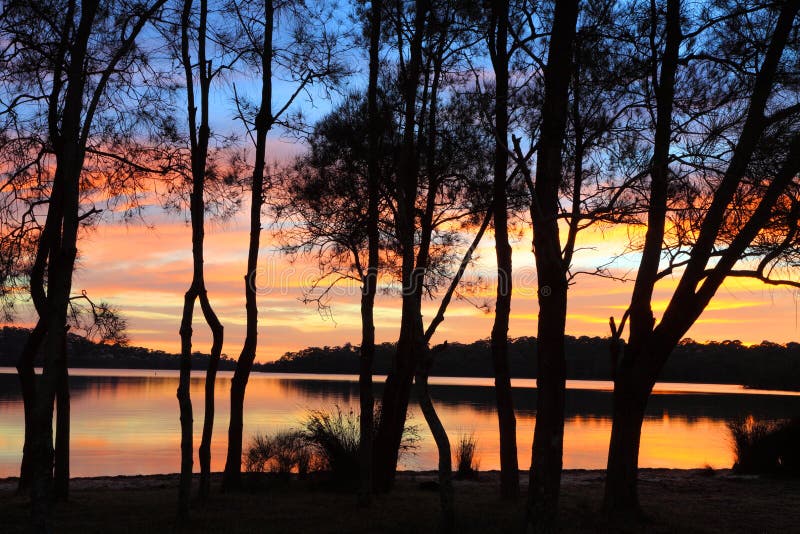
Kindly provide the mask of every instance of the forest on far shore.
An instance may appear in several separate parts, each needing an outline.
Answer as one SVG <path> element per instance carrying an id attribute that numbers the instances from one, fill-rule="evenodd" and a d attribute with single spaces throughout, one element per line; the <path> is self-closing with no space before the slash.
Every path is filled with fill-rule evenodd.
<path id="1" fill-rule="evenodd" d="M 797 390 L 800 382 L 800 343 L 791 342 L 784 345 L 767 341 L 749 347 L 736 340 L 701 343 L 685 338 L 675 350 L 660 376 L 660 381 L 679 382 L 741 384 L 756 388 Z M 81 336 L 69 334 L 69 359 L 71 368 L 179 369 L 179 355 L 141 347 L 95 343 Z M 348 343 L 342 346 L 309 347 L 295 352 L 289 352 L 273 362 L 254 364 L 254 371 L 271 372 L 334 374 L 358 374 L 359 346 Z M 470 343 L 448 343 L 447 348 L 438 354 L 430 373 L 435 376 L 492 377 L 490 344 L 488 338 Z M 611 365 L 607 338 L 583 336 L 566 336 L 567 379 L 609 380 Z M 511 376 L 515 378 L 536 378 L 535 337 L 521 337 L 508 340 Z M 4 326 L 0 332 L 0 366 L 14 367 L 30 330 Z M 383 343 L 376 346 L 374 373 L 383 376 L 389 372 L 395 343 Z M 193 368 L 199 370 L 208 368 L 208 354 L 194 353 Z M 222 354 L 219 370 L 233 370 L 236 364 L 233 358 Z"/>

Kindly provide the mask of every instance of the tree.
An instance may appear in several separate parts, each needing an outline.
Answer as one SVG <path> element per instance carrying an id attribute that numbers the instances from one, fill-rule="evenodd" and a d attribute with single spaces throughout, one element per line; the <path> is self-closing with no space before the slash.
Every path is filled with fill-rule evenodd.
<path id="1" fill-rule="evenodd" d="M 250 190 L 250 231 L 247 266 L 245 277 L 246 323 L 246 335 L 231 385 L 231 412 L 228 436 L 228 447 L 223 482 L 225 489 L 241 488 L 242 441 L 245 391 L 255 358 L 258 339 L 258 318 L 256 281 L 261 230 L 261 213 L 265 203 L 266 189 L 266 143 L 268 134 L 275 126 L 294 127 L 286 116 L 293 111 L 292 106 L 313 84 L 322 84 L 330 87 L 338 83 L 348 71 L 341 62 L 340 54 L 342 45 L 337 43 L 339 35 L 328 28 L 328 24 L 333 23 L 333 8 L 313 2 L 289 2 L 276 5 L 272 0 L 266 0 L 262 6 L 253 6 L 249 1 L 232 5 L 233 14 L 239 23 L 242 39 L 239 51 L 249 65 L 261 74 L 261 92 L 256 105 L 249 103 L 243 95 L 235 95 L 240 117 L 255 145 L 254 162 Z M 289 95 L 276 102 L 273 93 L 273 80 L 275 76 L 288 78 L 294 86 Z M 275 29 L 281 15 L 289 21 L 290 29 L 276 34 Z"/>
<path id="2" fill-rule="evenodd" d="M 192 235 L 192 279 L 185 294 L 179 334 L 181 339 L 181 363 L 177 396 L 179 404 L 181 428 L 181 463 L 179 489 L 178 516 L 182 519 L 188 518 L 193 467 L 193 420 L 190 387 L 192 360 L 192 325 L 195 303 L 199 300 L 204 319 L 212 333 L 212 345 L 208 368 L 206 372 L 204 423 L 199 453 L 201 467 L 200 496 L 203 501 L 208 498 L 210 484 L 210 447 L 213 428 L 215 379 L 224 339 L 224 329 L 209 300 L 204 277 L 205 198 L 206 192 L 205 184 L 209 173 L 209 145 L 212 135 L 209 123 L 209 100 L 211 84 L 215 76 L 220 73 L 220 66 L 214 67 L 207 51 L 209 9 L 207 0 L 200 0 L 198 20 L 195 27 L 194 0 L 184 0 L 180 17 L 180 62 L 184 70 L 188 127 L 190 168 L 188 177 L 191 187 L 189 206 Z M 192 36 L 196 32 L 196 58 L 192 57 Z M 195 92 L 195 76 L 198 81 L 199 98 Z M 197 114 L 199 105 L 199 124 Z"/>
<path id="3" fill-rule="evenodd" d="M 392 39 L 397 39 L 398 60 L 397 95 L 401 132 L 390 205 L 395 243 L 393 256 L 399 268 L 402 296 L 401 325 L 396 356 L 386 382 L 382 401 L 381 418 L 375 442 L 375 483 L 377 491 L 387 491 L 393 483 L 401 434 L 405 420 L 411 386 L 419 363 L 428 350 L 423 327 L 421 308 L 424 296 L 430 294 L 429 289 L 446 282 L 451 278 L 445 267 L 457 258 L 451 257 L 452 246 L 462 238 L 447 225 L 459 221 L 473 224 L 485 212 L 487 176 L 485 149 L 490 143 L 478 130 L 479 121 L 471 101 L 457 92 L 466 72 L 463 59 L 476 42 L 468 10 L 445 3 L 416 2 L 412 10 L 400 5 L 390 14 L 395 30 Z"/>
<path id="4" fill-rule="evenodd" d="M 360 505 L 367 506 L 371 503 L 373 471 L 374 399 L 372 377 L 375 348 L 374 306 L 379 272 L 380 235 L 379 230 L 379 185 L 381 180 L 379 155 L 381 135 L 381 117 L 378 102 L 378 83 L 380 64 L 380 42 L 383 4 L 382 0 L 372 0 L 369 21 L 369 71 L 367 96 L 369 132 L 368 137 L 369 154 L 368 159 L 367 200 L 367 243 L 368 255 L 366 279 L 363 288 L 361 306 L 362 328 L 362 340 L 360 346 L 359 393 L 360 405 L 360 435 L 359 450 L 360 472 Z"/>
<path id="5" fill-rule="evenodd" d="M 488 45 L 495 76 L 495 101 L 494 118 L 495 142 L 493 192 L 495 246 L 498 276 L 496 293 L 495 316 L 491 334 L 492 360 L 495 376 L 495 388 L 500 436 L 501 492 L 503 497 L 513 499 L 519 495 L 519 471 L 516 440 L 516 420 L 514 412 L 509 369 L 508 350 L 508 335 L 512 290 L 512 252 L 508 234 L 508 206 L 507 181 L 509 153 L 508 135 L 509 123 L 508 111 L 509 85 L 508 25 L 509 13 L 509 1 L 492 2 Z"/>
<path id="6" fill-rule="evenodd" d="M 566 129 L 573 48 L 578 12 L 578 0 L 556 0 L 544 79 L 545 92 L 542 107 L 541 129 L 536 164 L 536 179 L 531 194 L 531 214 L 534 237 L 533 242 L 537 273 L 539 313 L 537 341 L 537 410 L 527 511 L 528 520 L 546 528 L 554 523 L 558 500 L 563 449 L 565 374 L 564 340 L 567 298 L 567 274 L 563 262 L 558 223 L 560 190 L 562 181 L 562 150 Z"/>
<path id="7" fill-rule="evenodd" d="M 537 84 L 536 77 L 515 93 L 515 107 L 524 114 L 515 128 L 531 137 L 524 151 L 521 138 L 514 134 L 512 156 L 522 172 L 530 197 L 529 210 L 533 231 L 538 280 L 539 319 L 537 345 L 537 422 L 535 430 L 530 489 L 526 519 L 540 529 L 553 528 L 557 509 L 563 448 L 565 377 L 564 342 L 568 289 L 582 273 L 617 278 L 605 265 L 587 269 L 575 266 L 580 232 L 595 226 L 632 222 L 636 211 L 631 192 L 633 180 L 619 172 L 619 160 L 627 155 L 631 111 L 638 99 L 627 90 L 638 72 L 628 59 L 630 50 L 618 44 L 617 3 L 609 1 L 575 6 L 556 3 L 554 12 L 536 11 L 523 3 L 521 20 L 513 19 L 508 31 L 514 36 L 511 52 L 516 52 L 516 63 L 535 73 L 543 70 L 543 84 Z M 543 21 L 553 20 L 549 33 L 537 27 Z M 535 174 L 527 162 L 535 155 Z M 548 48 L 546 66 L 543 60 L 543 45 Z M 540 94 L 539 85 L 543 85 L 544 94 Z M 549 34 L 549 41 L 541 41 Z"/>
<path id="8" fill-rule="evenodd" d="M 668 0 L 665 6 L 651 1 L 647 15 L 649 64 L 653 74 L 647 82 L 656 88 L 651 101 L 656 109 L 651 157 L 647 170 L 650 185 L 646 189 L 647 231 L 631 300 L 618 328 L 612 320 L 612 333 L 619 339 L 627 319 L 630 335 L 615 369 L 613 419 L 604 502 L 605 511 L 615 520 L 625 521 L 638 518 L 640 513 L 636 481 L 641 427 L 647 402 L 653 385 L 670 355 L 728 276 L 750 276 L 771 283 L 783 282 L 770 276 L 771 269 L 797 248 L 797 176 L 800 169 L 800 137 L 794 124 L 799 106 L 786 104 L 796 99 L 797 79 L 789 58 L 796 54 L 797 17 L 800 2 L 790 1 L 773 4 L 723 3 L 698 12 L 676 0 Z M 660 320 L 656 320 L 651 299 L 658 280 L 679 271 L 678 283 Z M 692 29 L 684 21 L 687 15 L 698 22 Z"/>
<path id="9" fill-rule="evenodd" d="M 163 0 L 147 4 L 110 3 L 101 7 L 97 2 L 15 2 L 7 5 L 2 17 L 3 40 L 15 51 L 6 66 L 6 89 L 14 95 L 15 110 L 26 105 L 26 133 L 39 137 L 52 159 L 52 178 L 45 222 L 37 237 L 37 256 L 45 257 L 35 267 L 47 272 L 47 287 L 40 318 L 43 322 L 45 365 L 35 392 L 31 451 L 33 464 L 32 494 L 32 514 L 34 530 L 41 531 L 48 529 L 53 473 L 53 409 L 56 393 L 66 377 L 65 337 L 79 227 L 94 211 L 80 212 L 82 194 L 93 185 L 93 177 L 84 173 L 87 160 L 98 154 L 107 154 L 113 134 L 128 133 L 119 137 L 121 143 L 132 139 L 148 121 L 139 114 L 127 116 L 128 108 L 109 96 L 115 92 L 126 90 L 131 104 L 138 106 L 149 102 L 150 94 L 136 89 L 135 79 L 149 70 L 144 55 L 136 45 L 139 34 L 164 4 Z M 41 300 L 41 286 L 37 281 L 32 288 Z M 142 70 L 133 69 L 134 64 L 143 66 Z"/>

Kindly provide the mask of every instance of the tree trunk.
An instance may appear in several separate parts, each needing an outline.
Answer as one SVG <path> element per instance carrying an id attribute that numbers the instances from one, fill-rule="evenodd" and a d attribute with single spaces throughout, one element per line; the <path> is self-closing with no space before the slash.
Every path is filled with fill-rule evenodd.
<path id="1" fill-rule="evenodd" d="M 545 76 L 545 94 L 542 111 L 541 136 L 537 161 L 535 185 L 532 189 L 531 212 L 534 234 L 533 242 L 538 278 L 538 294 L 539 312 L 537 346 L 538 371 L 537 376 L 537 409 L 526 520 L 539 531 L 549 531 L 555 528 L 562 467 L 565 383 L 565 362 L 564 341 L 567 304 L 567 266 L 563 262 L 558 225 L 559 197 L 562 180 L 562 151 L 566 126 L 573 55 L 572 48 L 575 35 L 578 10 L 578 0 L 561 0 L 556 2 Z"/>
<path id="2" fill-rule="evenodd" d="M 374 444 L 374 474 L 373 484 L 376 492 L 388 492 L 393 486 L 402 436 L 405 425 L 411 388 L 417 363 L 416 352 L 413 347 L 414 338 L 413 326 L 402 328 L 392 369 L 387 378 L 382 399 L 379 425 Z M 406 324 L 410 322 L 408 316 L 410 312 L 404 310 L 402 322 Z M 404 296 L 404 301 L 412 298 Z"/>
<path id="3" fill-rule="evenodd" d="M 54 340 L 62 335 L 65 331 L 64 327 L 56 327 L 60 313 L 52 313 L 49 323 L 53 328 L 49 330 L 45 345 L 45 351 L 50 361 L 45 366 L 38 386 L 32 447 L 33 457 L 33 477 L 31 489 L 33 532 L 51 532 L 52 528 L 50 512 L 52 497 L 54 451 L 53 446 L 53 409 L 57 384 L 59 378 L 56 369 L 60 355 L 60 339 Z M 66 312 L 62 316 L 66 321 Z"/>
<path id="4" fill-rule="evenodd" d="M 44 319 L 40 317 L 27 339 L 17 364 L 17 368 L 23 402 L 25 423 L 23 452 L 20 470 L 20 476 L 17 491 L 20 495 L 29 490 L 30 486 L 33 466 L 31 449 L 33 440 L 32 436 L 34 424 L 34 410 L 36 399 L 36 377 L 34 365 L 36 356 L 45 338 L 46 330 Z"/>
<path id="5" fill-rule="evenodd" d="M 56 214 L 49 210 L 48 217 L 55 215 L 61 222 L 59 235 L 50 244 L 48 267 L 48 290 L 46 311 L 47 331 L 44 347 L 45 358 L 42 375 L 37 385 L 33 437 L 33 479 L 31 489 L 31 506 L 33 530 L 37 532 L 52 531 L 50 511 L 53 497 L 53 410 L 60 381 L 64 379 L 65 359 L 64 343 L 67 330 L 67 314 L 77 247 L 79 192 L 79 180 L 83 159 L 82 152 L 75 144 L 69 143 L 58 157 L 55 180 L 63 181 L 63 195 L 59 198 L 50 197 Z M 87 40 L 97 5 L 89 3 L 82 14 L 79 31 Z M 66 98 L 73 106 L 77 106 L 81 94 L 80 89 L 71 87 Z"/>
<path id="6" fill-rule="evenodd" d="M 177 394 L 180 410 L 181 432 L 181 466 L 179 487 L 178 514 L 180 520 L 188 519 L 193 471 L 193 411 L 190 391 L 194 305 L 199 298 L 205 322 L 212 332 L 213 339 L 205 386 L 205 408 L 203 429 L 199 451 L 201 474 L 199 494 L 203 502 L 208 497 L 210 483 L 210 446 L 213 428 L 215 378 L 223 341 L 223 328 L 214 312 L 208 299 L 204 279 L 204 261 L 205 181 L 210 133 L 209 122 L 209 95 L 211 78 L 210 63 L 206 58 L 206 45 L 208 9 L 207 0 L 200 0 L 199 19 L 197 30 L 197 61 L 200 97 L 199 102 L 200 119 L 198 124 L 196 115 L 198 110 L 194 88 L 194 65 L 190 53 L 190 31 L 193 0 L 184 0 L 181 16 L 181 57 L 186 83 L 188 124 L 190 138 L 192 191 L 190 197 L 190 214 L 192 233 L 192 281 L 185 295 L 180 331 L 181 343 L 181 359 L 179 383 Z"/>
<path id="7" fill-rule="evenodd" d="M 371 506 L 372 494 L 372 471 L 374 427 L 374 400 L 372 378 L 372 371 L 375 347 L 374 342 L 374 322 L 372 316 L 373 304 L 363 302 L 367 299 L 366 294 L 362 299 L 362 342 L 360 352 L 359 388 L 360 414 L 359 465 L 360 471 L 359 506 L 366 507 Z"/>
<path id="8" fill-rule="evenodd" d="M 54 473 L 54 497 L 56 501 L 67 501 L 69 497 L 70 455 L 70 392 L 66 334 L 62 342 L 62 351 L 64 355 L 60 367 L 56 398 L 56 427 Z"/>
<path id="9" fill-rule="evenodd" d="M 360 471 L 359 506 L 370 507 L 372 498 L 374 421 L 374 399 L 372 375 L 375 346 L 374 305 L 377 283 L 379 256 L 379 234 L 378 223 L 379 213 L 380 151 L 381 120 L 378 103 L 378 87 L 380 40 L 382 17 L 382 0 L 372 0 L 371 7 L 369 58 L 368 109 L 369 135 L 368 188 L 367 192 L 368 200 L 367 236 L 368 240 L 368 264 L 361 302 L 362 336 L 360 351 L 359 386 L 360 413 L 359 467 Z"/>
<path id="10" fill-rule="evenodd" d="M 235 370 L 231 385 L 231 406 L 228 436 L 228 447 L 225 468 L 223 478 L 223 487 L 224 491 L 237 490 L 242 487 L 241 470 L 243 443 L 243 416 L 245 392 L 255 356 L 257 333 L 248 335 L 247 336 Z M 251 291 L 246 289 L 247 299 L 247 315 L 249 324 L 251 315 L 257 316 L 257 310 L 255 304 L 255 295 L 250 296 Z M 252 319 L 253 323 L 257 319 Z"/>
<path id="11" fill-rule="evenodd" d="M 256 301 L 256 275 L 258 271 L 258 252 L 261 240 L 261 209 L 264 204 L 264 170 L 266 158 L 267 136 L 274 122 L 271 110 L 272 102 L 272 36 L 275 13 L 272 0 L 266 0 L 264 4 L 265 11 L 264 52 L 261 56 L 261 102 L 255 119 L 256 135 L 256 149 L 250 198 L 250 239 L 247 252 L 247 272 L 244 277 L 245 310 L 247 315 L 245 340 L 231 382 L 231 417 L 228 429 L 228 454 L 225 460 L 225 471 L 222 481 L 222 487 L 226 490 L 233 490 L 242 488 L 242 433 L 244 429 L 244 396 L 256 356 L 256 348 L 258 344 L 258 305 Z"/>
<path id="12" fill-rule="evenodd" d="M 509 241 L 507 223 L 507 211 L 508 123 L 508 54 L 507 49 L 508 1 L 493 2 L 493 17 L 495 21 L 493 62 L 496 82 L 494 188 L 493 188 L 495 243 L 498 274 L 495 315 L 491 336 L 492 360 L 495 378 L 495 389 L 499 427 L 501 476 L 501 493 L 504 498 L 513 499 L 519 495 L 519 471 L 516 438 L 516 422 L 513 405 L 508 356 L 508 334 L 512 289 L 512 251 Z"/>
<path id="13" fill-rule="evenodd" d="M 637 487 L 638 460 L 641 431 L 650 388 L 645 389 L 635 384 L 632 369 L 621 367 L 617 372 L 614 386 L 613 401 L 613 417 L 607 469 L 603 508 L 607 517 L 618 525 L 630 525 L 641 519 L 641 510 L 638 498 Z"/>
<path id="14" fill-rule="evenodd" d="M 564 409 L 565 403 L 565 362 L 564 339 L 567 293 L 566 281 L 559 288 L 543 284 L 540 288 L 540 306 L 537 348 L 538 369 L 537 378 L 537 407 L 527 512 L 528 521 L 539 531 L 551 531 L 554 527 L 557 514 L 563 456 Z M 552 288 L 547 296 L 546 286 Z M 540 272 L 541 280 L 545 273 Z"/>
<path id="15" fill-rule="evenodd" d="M 400 335 L 394 361 L 386 382 L 381 407 L 381 418 L 374 446 L 374 489 L 380 492 L 388 491 L 393 484 L 412 383 L 418 362 L 418 355 L 415 347 L 424 335 L 421 328 L 421 285 L 425 267 L 425 262 L 415 261 L 416 203 L 418 192 L 418 153 L 416 147 L 417 97 L 422 60 L 423 35 L 428 14 L 429 4 L 427 0 L 415 0 L 414 31 L 409 43 L 409 57 L 402 79 L 404 124 L 402 146 L 403 152 L 398 171 L 400 185 L 398 191 L 398 223 L 402 252 L 402 283 L 403 291 Z M 420 246 L 421 256 L 424 247 Z"/>
<path id="16" fill-rule="evenodd" d="M 421 363 L 419 371 L 416 375 L 416 383 L 419 406 L 428 425 L 437 447 L 438 455 L 438 468 L 440 503 L 440 518 L 439 531 L 444 534 L 455 532 L 454 492 L 452 480 L 452 456 L 450 443 L 444 427 L 436 411 L 429 393 L 428 384 L 428 377 L 430 366 L 432 362 L 432 354 L 425 357 L 427 361 Z"/>
<path id="17" fill-rule="evenodd" d="M 265 8 L 265 26 L 262 59 L 262 89 L 259 110 L 255 118 L 256 140 L 256 148 L 251 190 L 250 229 L 248 250 L 247 271 L 245 275 L 246 335 L 231 384 L 231 404 L 227 454 L 223 480 L 223 490 L 240 489 L 242 485 L 241 472 L 243 441 L 243 417 L 245 392 L 256 354 L 258 339 L 258 315 L 256 285 L 261 229 L 261 212 L 264 202 L 264 178 L 267 136 L 275 120 L 271 112 L 272 98 L 272 57 L 274 18 L 274 6 L 272 0 L 266 0 L 264 4 Z"/>
<path id="18" fill-rule="evenodd" d="M 178 518 L 184 520 L 188 518 L 190 501 L 192 474 L 193 470 L 193 411 L 190 392 L 191 372 L 192 367 L 191 354 L 192 322 L 194 303 L 196 299 L 197 290 L 194 282 L 184 297 L 183 315 L 180 328 L 181 346 L 179 381 L 177 392 L 177 397 L 179 404 L 181 435 L 180 449 L 181 455 L 178 508 Z"/>
<path id="19" fill-rule="evenodd" d="M 211 307 L 205 289 L 199 296 L 201 307 L 204 317 L 212 332 L 212 345 L 208 367 L 206 372 L 205 387 L 205 403 L 204 422 L 200 446 L 198 455 L 201 469 L 199 495 L 202 502 L 206 502 L 210 492 L 211 458 L 211 447 L 215 410 L 215 382 L 223 344 L 224 329 L 212 307 Z"/>

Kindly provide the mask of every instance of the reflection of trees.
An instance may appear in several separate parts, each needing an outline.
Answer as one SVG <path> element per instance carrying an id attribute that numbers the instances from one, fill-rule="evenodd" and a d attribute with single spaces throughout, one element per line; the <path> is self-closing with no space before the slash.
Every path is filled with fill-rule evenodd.
<path id="1" fill-rule="evenodd" d="M 789 417 L 800 413 L 800 397 L 756 395 L 675 393 L 671 394 L 656 394 L 649 400 L 647 418 L 660 418 L 665 414 L 673 418 L 681 418 L 690 421 L 701 418 L 726 420 L 748 413 L 757 418 L 778 418 Z M 358 391 L 356 382 L 279 379 L 282 391 L 309 399 L 348 404 L 357 402 Z M 493 389 L 489 386 L 430 385 L 432 397 L 435 401 L 449 407 L 468 407 L 480 412 L 495 412 L 495 397 Z M 609 391 L 568 390 L 566 398 L 566 417 L 582 416 L 582 417 L 610 418 L 612 398 Z M 513 388 L 514 404 L 518 413 L 528 415 L 535 415 L 536 391 L 523 388 Z"/>
<path id="2" fill-rule="evenodd" d="M 663 415 L 689 421 L 705 418 L 716 420 L 729 420 L 736 417 L 750 415 L 758 419 L 776 419 L 800 415 L 800 397 L 788 396 L 677 393 L 652 395 L 648 405 L 647 417 L 660 419 Z M 124 397 L 139 398 L 150 396 L 163 396 L 172 399 L 177 379 L 173 376 L 71 376 L 70 382 L 73 401 L 85 398 L 103 399 Z M 357 382 L 306 379 L 260 378 L 253 380 L 253 388 L 259 390 L 261 382 L 277 388 L 283 397 L 298 397 L 298 404 L 354 406 L 358 403 L 358 386 Z M 429 387 L 434 400 L 450 408 L 468 409 L 483 413 L 493 413 L 495 409 L 495 395 L 490 386 L 433 385 Z M 566 398 L 566 413 L 568 418 L 576 417 L 608 419 L 611 413 L 611 393 L 602 391 L 568 390 Z M 513 389 L 515 407 L 520 415 L 535 416 L 536 390 L 517 387 Z M 18 378 L 12 374 L 0 374 L 0 403 L 21 403 Z M 204 381 L 198 377 L 192 380 L 192 387 L 200 395 Z M 221 378 L 220 389 L 225 390 L 229 387 L 227 378 Z M 379 395 L 382 385 L 376 384 Z"/>
<path id="3" fill-rule="evenodd" d="M 177 376 L 154 376 L 70 376 L 71 399 L 75 401 L 87 397 L 97 398 L 142 397 L 144 393 L 151 395 L 167 394 L 172 399 L 177 382 Z M 15 374 L 0 374 L 0 401 L 20 401 L 20 393 L 19 382 Z M 203 378 L 192 378 L 191 385 L 192 393 L 202 394 L 204 386 Z"/>

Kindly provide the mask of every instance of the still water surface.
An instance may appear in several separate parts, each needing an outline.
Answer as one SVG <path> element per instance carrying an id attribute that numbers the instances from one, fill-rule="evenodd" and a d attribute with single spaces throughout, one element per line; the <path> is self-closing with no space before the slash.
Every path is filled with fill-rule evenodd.
<path id="1" fill-rule="evenodd" d="M 150 474 L 179 471 L 179 422 L 176 396 L 178 371 L 75 369 L 71 371 L 72 418 L 71 473 L 75 476 Z M 800 393 L 752 390 L 733 385 L 659 383 L 648 407 L 642 438 L 640 461 L 642 467 L 694 468 L 709 465 L 718 469 L 732 465 L 732 454 L 726 422 L 738 416 L 752 416 L 759 419 L 776 419 L 800 414 Z M 292 427 L 311 409 L 328 409 L 336 405 L 358 411 L 357 376 L 253 373 L 248 386 L 245 408 L 245 439 L 257 432 L 271 432 Z M 480 469 L 499 469 L 497 421 L 491 378 L 431 378 L 433 399 L 453 442 L 463 433 L 473 433 L 478 440 Z M 611 424 L 611 383 L 600 381 L 567 381 L 564 468 L 604 468 Z M 17 476 L 23 441 L 23 411 L 15 369 L 0 367 L 0 477 Z M 512 380 L 517 413 L 519 466 L 528 468 L 535 420 L 536 393 L 534 380 Z M 215 432 L 212 447 L 212 468 L 218 472 L 224 467 L 231 372 L 220 372 L 217 383 Z M 436 449 L 417 406 L 412 407 L 412 422 L 420 427 L 421 442 L 416 454 L 401 460 L 402 469 L 433 469 L 436 465 Z M 204 385 L 200 371 L 192 380 L 191 394 L 194 406 L 195 450 L 202 430 Z M 382 380 L 376 376 L 378 399 Z"/>

